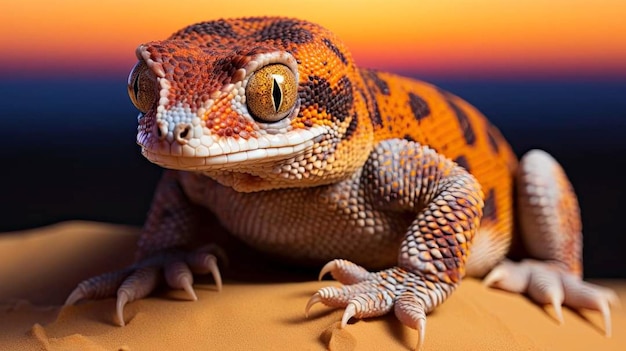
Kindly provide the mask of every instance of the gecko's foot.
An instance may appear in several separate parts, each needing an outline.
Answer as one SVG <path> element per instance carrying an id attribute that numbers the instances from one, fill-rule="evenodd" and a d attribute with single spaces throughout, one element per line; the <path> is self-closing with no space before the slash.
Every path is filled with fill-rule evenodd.
<path id="1" fill-rule="evenodd" d="M 537 303 L 547 305 L 552 305 L 559 323 L 563 323 L 561 306 L 564 305 L 574 309 L 587 309 L 599 311 L 603 316 L 606 336 L 611 336 L 611 325 L 610 306 L 616 306 L 620 303 L 615 292 L 607 288 L 585 282 L 577 276 L 567 271 L 557 264 L 546 262 L 530 260 L 525 260 L 518 263 L 504 261 L 490 272 L 482 282 L 486 285 L 517 293 L 524 293 Z"/>
<path id="2" fill-rule="evenodd" d="M 155 289 L 161 277 L 164 276 L 166 282 L 172 289 L 182 289 L 186 291 L 190 300 L 198 300 L 193 287 L 193 274 L 206 274 L 211 273 L 214 279 L 218 290 L 221 290 L 222 284 L 221 277 L 215 257 L 211 252 L 213 250 L 208 247 L 191 252 L 185 252 L 177 250 L 164 251 L 143 260 L 123 270 L 107 273 L 87 279 L 80 283 L 67 298 L 65 305 L 71 305 L 83 299 L 99 299 L 113 296 L 117 296 L 116 310 L 119 326 L 125 325 L 123 314 L 124 306 L 128 303 L 145 297 Z"/>
<path id="3" fill-rule="evenodd" d="M 435 300 L 442 300 L 452 291 L 452 286 L 436 284 L 425 281 L 422 277 L 398 267 L 392 268 L 375 273 L 371 273 L 356 264 L 343 260 L 333 260 L 324 266 L 320 274 L 320 278 L 329 273 L 337 280 L 345 285 L 338 287 L 326 287 L 319 290 L 311 298 L 306 306 L 305 313 L 307 317 L 311 307 L 315 304 L 321 302 L 328 306 L 345 308 L 341 324 L 343 329 L 351 318 L 363 318 L 379 316 L 387 313 L 393 309 L 397 318 L 405 325 L 418 331 L 419 337 L 416 349 L 420 349 L 424 339 L 426 322 L 426 313 L 434 308 Z"/>

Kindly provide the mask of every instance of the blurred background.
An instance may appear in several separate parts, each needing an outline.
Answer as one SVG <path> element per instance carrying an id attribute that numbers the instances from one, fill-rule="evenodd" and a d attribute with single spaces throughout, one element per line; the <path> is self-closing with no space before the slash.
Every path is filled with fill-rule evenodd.
<path id="1" fill-rule="evenodd" d="M 332 30 L 347 43 L 359 65 L 388 70 L 430 81 L 460 96 L 479 108 L 497 125 L 519 155 L 532 148 L 541 148 L 553 154 L 563 165 L 577 191 L 583 214 L 585 271 L 587 277 L 626 277 L 626 259 L 623 255 L 626 231 L 620 221 L 626 193 L 623 170 L 626 150 L 626 5 L 623 0 L 530 0 L 513 2 L 493 0 L 351 1 L 272 1 L 240 0 L 236 2 L 172 0 L 86 2 L 81 0 L 4 2 L 0 16 L 0 119 L 2 126 L 0 141 L 0 232 L 31 228 L 70 219 L 81 219 L 142 225 L 160 170 L 142 157 L 135 141 L 137 112 L 126 95 L 126 76 L 135 62 L 134 49 L 142 42 L 164 38 L 190 23 L 227 17 L 262 15 L 288 15 L 317 22 Z"/>

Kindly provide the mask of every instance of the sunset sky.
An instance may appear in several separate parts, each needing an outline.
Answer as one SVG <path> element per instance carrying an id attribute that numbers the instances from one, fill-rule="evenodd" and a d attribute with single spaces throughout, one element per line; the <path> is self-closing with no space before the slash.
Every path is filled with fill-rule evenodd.
<path id="1" fill-rule="evenodd" d="M 3 133 L 0 139 L 0 184 L 6 185 L 2 191 L 0 231 L 28 228 L 67 219 L 84 219 L 142 225 L 161 169 L 145 160 L 136 144 L 137 110 L 129 99 L 125 80 L 136 61 L 135 48 L 143 42 L 164 39 L 189 24 L 227 17 L 281 15 L 315 21 L 336 33 L 347 44 L 359 66 L 383 69 L 424 79 L 467 100 L 490 118 L 519 154 L 536 147 L 553 153 L 567 170 L 580 196 L 585 230 L 586 266 L 591 276 L 622 276 L 619 245 L 609 245 L 625 238 L 615 227 L 615 218 L 620 218 L 626 193 L 613 185 L 622 183 L 626 138 L 626 0 L 161 0 L 0 0 L 0 117 Z M 602 181 L 596 182 L 601 169 Z"/>
<path id="2" fill-rule="evenodd" d="M 423 0 L 417 1 L 383 0 L 379 1 L 283 0 L 266 1 L 258 0 L 216 1 L 167 0 L 135 1 L 113 0 L 95 2 L 80 0 L 24 0 L 3 2 L 0 18 L 0 73 L 4 76 L 105 76 L 128 71 L 135 61 L 134 48 L 142 42 L 165 38 L 175 31 L 191 23 L 219 18 L 258 15 L 279 15 L 292 16 L 317 22 L 336 32 L 347 44 L 359 64 L 363 66 L 444 76 L 525 76 L 626 77 L 626 0 L 529 0 L 519 1 L 497 0 Z"/>

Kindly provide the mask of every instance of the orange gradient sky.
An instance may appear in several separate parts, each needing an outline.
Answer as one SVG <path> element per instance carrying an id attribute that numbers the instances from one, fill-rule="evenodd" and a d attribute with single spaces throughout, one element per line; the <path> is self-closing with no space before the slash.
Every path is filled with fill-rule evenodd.
<path id="1" fill-rule="evenodd" d="M 374 0 L 368 1 L 310 0 L 247 0 L 227 1 L 155 0 L 145 1 L 103 0 L 96 2 L 81 0 L 24 0 L 3 2 L 0 16 L 0 73 L 4 75 L 31 76 L 71 76 L 75 75 L 100 76 L 127 72 L 135 61 L 134 48 L 142 42 L 164 38 L 180 28 L 195 22 L 220 18 L 259 15 L 279 15 L 292 16 L 317 22 L 334 31 L 347 43 L 359 65 L 399 71 L 411 71 L 422 74 L 464 76 L 509 76 L 626 77 L 626 1 L 622 0 L 438 0 Z"/>

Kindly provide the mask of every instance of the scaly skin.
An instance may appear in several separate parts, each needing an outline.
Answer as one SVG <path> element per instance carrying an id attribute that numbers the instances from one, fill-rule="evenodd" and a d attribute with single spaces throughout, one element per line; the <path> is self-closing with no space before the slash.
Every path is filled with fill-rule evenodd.
<path id="1" fill-rule="evenodd" d="M 343 325 L 352 317 L 363 318 L 392 311 L 405 324 L 420 331 L 418 349 L 424 338 L 426 314 L 449 297 L 466 273 L 479 277 L 491 272 L 485 282 L 512 291 L 527 292 L 540 303 L 597 309 L 607 315 L 611 292 L 580 281 L 580 220 L 575 196 L 569 182 L 555 160 L 534 152 L 520 166 L 505 139 L 487 119 L 467 102 L 428 83 L 357 67 L 342 42 L 326 29 L 308 22 L 283 18 L 247 18 L 200 23 L 181 30 L 167 40 L 145 43 L 136 50 L 139 61 L 129 76 L 129 95 L 140 111 L 137 141 L 145 158 L 168 169 L 160 183 L 140 240 L 136 266 L 87 280 L 68 298 L 68 302 L 117 294 L 120 323 L 124 323 L 122 311 L 125 303 L 146 296 L 155 286 L 159 268 L 164 267 L 167 282 L 172 288 L 186 289 L 194 300 L 192 273 L 212 273 L 220 281 L 215 259 L 206 248 L 184 252 L 199 234 L 210 235 L 211 228 L 197 228 L 191 204 L 207 207 L 229 232 L 258 249 L 308 265 L 330 261 L 322 270 L 347 285 L 320 289 L 305 308 L 319 302 L 345 309 Z M 529 253 L 549 262 L 524 262 L 517 264 L 504 260 L 512 239 L 514 223 L 513 189 L 517 179 L 520 190 L 521 216 L 526 232 L 531 231 Z M 362 267 L 383 270 L 371 273 Z"/>

